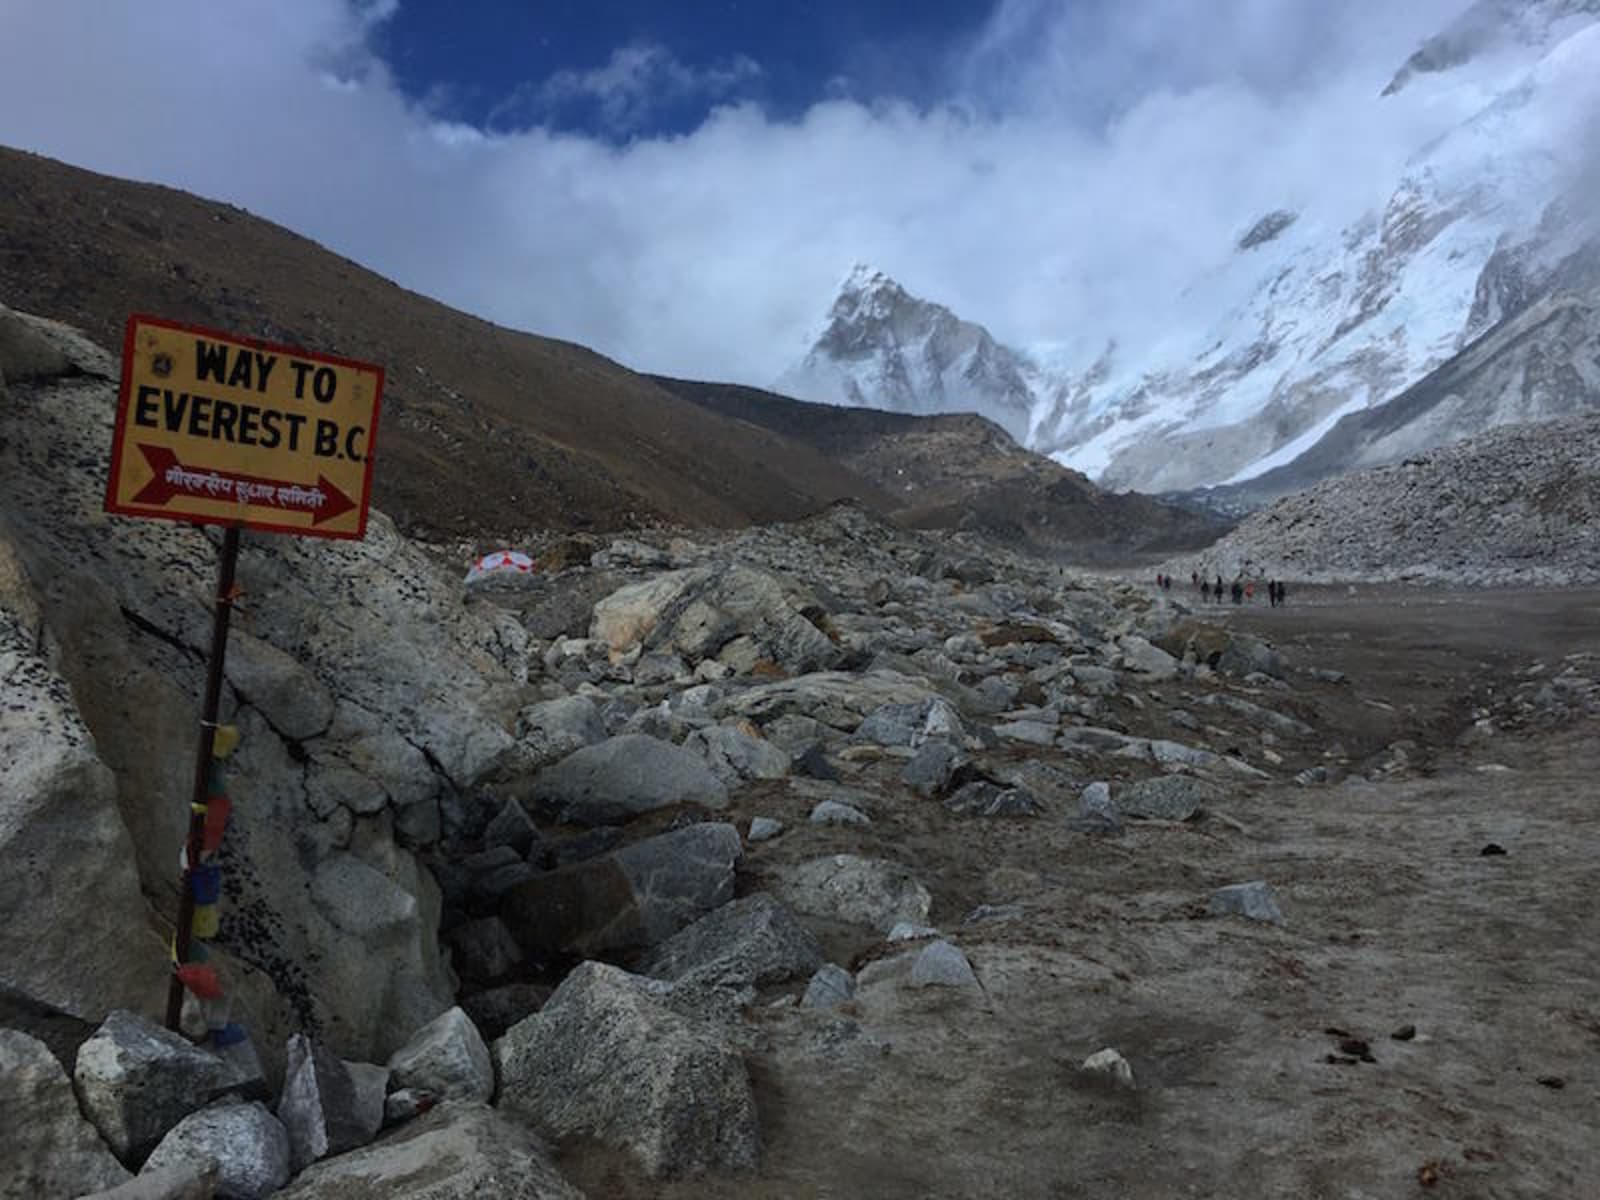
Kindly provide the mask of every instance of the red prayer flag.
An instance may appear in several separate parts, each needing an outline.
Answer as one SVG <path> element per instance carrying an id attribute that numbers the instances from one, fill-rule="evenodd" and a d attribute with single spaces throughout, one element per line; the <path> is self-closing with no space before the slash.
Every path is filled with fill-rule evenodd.
<path id="1" fill-rule="evenodd" d="M 214 968 L 196 963 L 189 963 L 178 967 L 176 974 L 183 986 L 200 1000 L 222 998 L 223 991 Z"/>
<path id="2" fill-rule="evenodd" d="M 214 853 L 218 848 L 223 837 L 231 808 L 231 802 L 228 797 L 219 795 L 207 798 L 202 847 L 204 853 Z"/>

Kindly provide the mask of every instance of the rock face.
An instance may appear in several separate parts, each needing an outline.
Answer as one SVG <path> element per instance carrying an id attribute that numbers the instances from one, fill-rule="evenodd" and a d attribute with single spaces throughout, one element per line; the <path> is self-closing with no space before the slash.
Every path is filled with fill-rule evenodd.
<path id="1" fill-rule="evenodd" d="M 301 1174 L 280 1196 L 285 1200 L 486 1200 L 490 1197 L 505 1197 L 509 1200 L 582 1200 L 582 1194 L 565 1181 L 553 1165 L 543 1144 L 524 1124 L 481 1104 L 452 1101 L 401 1127 L 374 1145 L 321 1162 Z"/>
<path id="2" fill-rule="evenodd" d="M 654 1176 L 756 1166 L 759 1150 L 757 1115 L 744 1064 L 715 1032 L 671 1011 L 660 999 L 666 987 L 603 964 L 589 961 L 570 974 L 539 1013 L 513 1027 L 493 1048 L 501 1079 L 501 1110 L 520 1115 L 550 1137 L 585 1136 L 627 1150 Z"/>
<path id="3" fill-rule="evenodd" d="M 217 1195 L 242 1200 L 259 1200 L 281 1189 L 290 1177 L 290 1149 L 288 1136 L 282 1124 L 260 1103 L 219 1105 L 192 1113 L 167 1133 L 146 1162 L 140 1174 L 172 1167 L 181 1167 L 212 1162 L 217 1166 Z"/>
<path id="4" fill-rule="evenodd" d="M 412 854 L 461 824 L 461 800 L 508 748 L 518 661 L 497 623 L 461 606 L 458 582 L 375 513 L 363 543 L 246 535 L 237 571 L 249 616 L 236 621 L 222 715 L 244 735 L 226 774 L 234 812 L 226 841 L 220 950 L 238 1018 L 258 1031 L 312 1023 L 335 1050 L 353 1058 L 383 1058 L 449 1004 L 453 985 L 438 952 L 439 894 Z M 92 471 L 60 471 L 59 463 L 101 462 L 110 434 L 117 363 L 59 326 L 17 318 L 77 373 L 12 378 L 0 403 L 0 652 L 17 706 L 0 714 L 0 898 L 9 912 L 26 911 L 37 863 L 49 862 L 56 879 L 94 879 L 92 912 L 61 912 L 12 945 L 0 932 L 0 984 L 93 1021 L 115 1006 L 157 1011 L 166 959 L 139 892 L 169 915 L 175 906 L 175 849 L 181 842 L 194 745 L 193 704 L 202 684 L 216 541 L 185 523 L 109 518 L 101 513 L 101 479 Z M 89 899 L 89 889 L 53 886 L 52 895 Z"/>
<path id="5" fill-rule="evenodd" d="M 121 1009 L 112 1013 L 89 1040 L 79 1048 L 74 1071 L 74 1085 L 80 1106 L 116 1155 L 125 1163 L 139 1163 L 174 1124 L 212 1099 L 224 1076 L 224 1065 L 212 1055 L 191 1045 L 178 1035 Z"/>
<path id="6" fill-rule="evenodd" d="M 4 1146 L 4 1168 L 0 1170 L 0 1196 L 7 1200 L 38 1200 L 53 1196 L 76 1196 L 114 1186 L 129 1178 L 129 1172 L 116 1161 L 93 1127 L 80 1112 L 73 1089 L 59 1063 L 44 1044 L 22 1032 L 0 1029 L 0 1145 Z"/>
<path id="7" fill-rule="evenodd" d="M 629 845 L 613 853 L 539 875 L 509 890 L 501 902 L 501 917 L 526 953 L 537 956 L 555 953 L 592 954 L 654 945 L 733 897 L 734 865 L 744 850 L 735 826 L 701 823 Z"/>
<path id="8" fill-rule="evenodd" d="M 655 809 L 688 802 L 719 810 L 727 804 L 727 790 L 698 754 L 643 734 L 624 734 L 578 750 L 542 772 L 534 782 L 534 796 L 568 822 L 589 825 L 619 822 Z"/>

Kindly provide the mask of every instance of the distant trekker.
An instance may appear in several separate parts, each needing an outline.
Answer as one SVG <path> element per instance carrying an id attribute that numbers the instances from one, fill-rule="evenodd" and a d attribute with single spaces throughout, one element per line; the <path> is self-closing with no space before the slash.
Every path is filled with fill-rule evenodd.
<path id="1" fill-rule="evenodd" d="M 1240 581 L 1236 580 L 1232 583 L 1231 592 L 1231 596 L 1232 602 L 1236 605 L 1241 604 L 1244 592 L 1244 587 Z"/>
<path id="2" fill-rule="evenodd" d="M 1209 578 L 1198 582 L 1203 600 L 1210 601 L 1212 590 Z"/>

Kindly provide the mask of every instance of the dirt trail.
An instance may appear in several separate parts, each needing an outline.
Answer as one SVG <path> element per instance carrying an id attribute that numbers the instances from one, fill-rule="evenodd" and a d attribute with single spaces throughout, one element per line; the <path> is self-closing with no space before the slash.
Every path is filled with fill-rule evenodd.
<path id="1" fill-rule="evenodd" d="M 1414 743 L 1409 766 L 1378 780 L 1242 786 L 1208 819 L 1185 825 L 1135 825 L 1115 840 L 1069 834 L 1061 820 L 962 822 L 932 807 L 889 800 L 853 849 L 911 860 L 936 899 L 933 920 L 970 955 L 982 992 L 911 991 L 887 962 L 866 969 L 856 1000 L 831 1014 L 765 1006 L 754 1011 L 751 1061 L 765 1132 L 760 1176 L 648 1184 L 614 1158 L 570 1147 L 563 1168 L 592 1195 L 698 1197 L 1582 1197 L 1600 1194 L 1600 799 L 1600 739 L 1592 721 L 1553 732 L 1457 744 L 1475 705 L 1533 663 L 1600 649 L 1600 592 L 1475 593 L 1299 591 L 1286 609 L 1224 607 L 1224 618 L 1272 638 L 1296 665 L 1344 672 L 1350 681 L 1303 683 L 1298 694 L 1357 765 L 1398 739 Z M 1216 885 L 1267 879 L 1288 919 L 1282 927 L 1203 916 L 1204 899 Z M 774 865 L 836 848 L 792 824 L 793 834 L 751 850 L 746 890 Z M 1132 1093 L 1105 1087 L 1076 1069 L 1086 1056 L 1109 1045 L 1128 1057 L 1138 1082 Z M 965 911 L 980 901 L 1017 906 L 999 918 L 963 925 Z"/>

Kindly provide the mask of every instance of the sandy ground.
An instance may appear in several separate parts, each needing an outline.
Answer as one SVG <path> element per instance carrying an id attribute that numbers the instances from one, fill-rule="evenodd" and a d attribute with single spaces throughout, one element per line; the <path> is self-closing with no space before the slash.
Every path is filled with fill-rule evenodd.
<path id="1" fill-rule="evenodd" d="M 563 1147 L 563 1169 L 593 1197 L 1600 1197 L 1600 742 L 1594 722 L 1457 744 L 1476 707 L 1533 663 L 1600 649 L 1600 593 L 1298 590 L 1288 607 L 1221 611 L 1279 644 L 1294 664 L 1345 671 L 1350 683 L 1303 683 L 1291 701 L 1353 765 L 1342 783 L 1238 785 L 1218 811 L 1190 824 L 1133 826 L 1119 839 L 1070 834 L 1060 817 L 997 822 L 952 817 L 936 804 L 884 791 L 866 833 L 806 827 L 802 801 L 747 797 L 740 815 L 777 811 L 792 831 L 748 855 L 740 890 L 753 891 L 779 865 L 843 849 L 910 863 L 935 896 L 933 920 L 970 955 L 981 990 L 908 989 L 881 943 L 863 930 L 825 930 L 830 954 L 864 971 L 856 1000 L 828 1014 L 764 1005 L 750 1017 L 750 1065 L 763 1124 L 764 1160 L 758 1175 L 651 1183 L 594 1147 Z M 1204 916 L 1204 900 L 1216 885 L 1267 879 L 1288 919 L 1283 927 Z M 1116 1047 L 1132 1064 L 1137 1087 L 1117 1090 L 1078 1068 L 1101 1047 Z M 1374 780 L 1365 776 L 1396 741 L 1410 744 L 1409 765 Z M 981 902 L 1017 904 L 1011 915 L 963 925 L 963 916 Z M 1145 700 L 1177 703 L 1167 686 Z"/>

